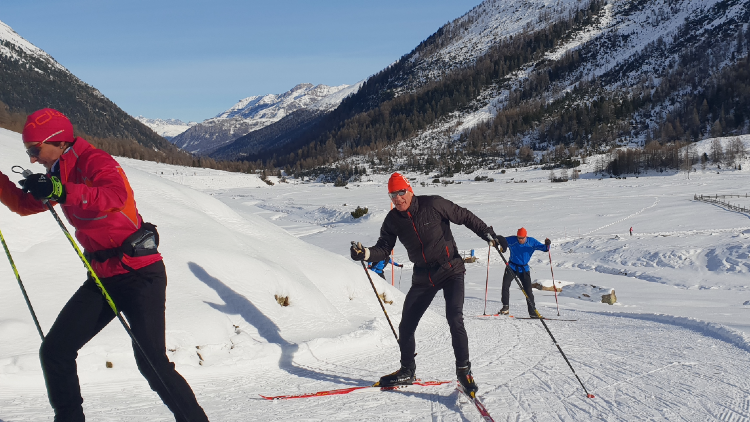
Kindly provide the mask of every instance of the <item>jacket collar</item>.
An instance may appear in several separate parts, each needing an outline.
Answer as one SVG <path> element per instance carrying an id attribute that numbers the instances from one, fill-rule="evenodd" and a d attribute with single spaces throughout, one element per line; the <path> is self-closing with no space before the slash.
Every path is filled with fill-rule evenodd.
<path id="1" fill-rule="evenodd" d="M 408 217 L 410 213 L 413 217 L 419 209 L 418 198 L 415 194 L 412 198 L 411 204 L 407 210 L 403 212 L 399 212 L 399 214 L 403 217 Z"/>
<path id="2" fill-rule="evenodd" d="M 74 142 L 61 156 L 57 164 L 59 170 L 61 182 L 66 183 L 71 177 L 76 163 L 79 157 L 85 152 L 90 149 L 95 148 L 83 138 L 77 137 Z"/>

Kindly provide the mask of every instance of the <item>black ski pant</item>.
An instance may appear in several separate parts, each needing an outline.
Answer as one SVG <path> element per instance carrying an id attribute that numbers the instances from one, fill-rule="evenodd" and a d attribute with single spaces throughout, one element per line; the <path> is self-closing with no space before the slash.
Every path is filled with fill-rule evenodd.
<path id="1" fill-rule="evenodd" d="M 135 344 L 133 346 L 137 366 L 152 388 L 173 413 L 177 421 L 186 422 L 177 406 L 176 400 L 191 422 L 209 421 L 199 405 L 191 388 L 177 371 L 166 355 L 165 336 L 165 306 L 167 279 L 164 263 L 160 261 L 136 271 L 103 279 L 101 280 L 117 307 L 125 315 L 134 335 L 168 387 L 169 393 Z M 85 420 L 76 362 L 78 351 L 116 316 L 91 277 L 84 283 L 69 300 L 60 313 L 40 347 L 40 357 L 50 403 L 55 412 L 54 422 L 79 422 Z"/>
<path id="2" fill-rule="evenodd" d="M 516 274 L 520 280 L 524 290 L 528 298 L 527 304 L 528 310 L 530 316 L 536 316 L 536 310 L 534 298 L 532 290 L 530 272 L 517 272 Z M 503 279 L 502 288 L 501 299 L 503 306 L 509 306 L 509 292 L 510 286 L 514 279 L 513 275 L 514 273 L 510 267 L 506 267 Z"/>
<path id="3" fill-rule="evenodd" d="M 437 286 L 418 284 L 413 284 L 406 296 L 403 308 L 402 319 L 399 325 L 399 342 L 401 354 L 401 365 L 412 368 L 415 364 L 414 355 L 416 346 L 415 337 L 415 332 L 421 318 L 428 308 L 438 291 L 442 289 L 446 305 L 446 318 L 449 325 L 457 367 L 467 365 L 469 361 L 468 338 L 463 319 L 464 289 L 464 272 L 451 276 Z"/>

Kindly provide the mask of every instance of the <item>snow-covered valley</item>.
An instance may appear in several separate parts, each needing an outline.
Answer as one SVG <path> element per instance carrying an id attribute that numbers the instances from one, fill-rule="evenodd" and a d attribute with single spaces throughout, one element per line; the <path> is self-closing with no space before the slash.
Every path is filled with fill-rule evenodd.
<path id="1" fill-rule="evenodd" d="M 749 194 L 750 171 L 744 163 L 742 171 L 699 170 L 689 176 L 677 173 L 600 180 L 589 173 L 576 182 L 548 183 L 548 171 L 525 169 L 455 176 L 453 185 L 433 185 L 430 176 L 411 174 L 416 195 L 441 195 L 473 211 L 500 234 L 511 235 L 523 225 L 532 237 L 553 239 L 551 255 L 555 281 L 567 283 L 558 297 L 561 318 L 577 320 L 546 322 L 594 399 L 588 399 L 539 321 L 484 316 L 488 245 L 464 227 L 452 228 L 461 251 L 475 250 L 478 261 L 467 265 L 465 315 L 473 367 L 480 397 L 496 421 L 680 420 L 750 421 L 750 215 L 693 200 L 693 194 Z M 374 392 L 273 402 L 264 400 L 258 395 L 292 394 L 369 384 L 398 367 L 398 347 L 361 266 L 348 258 L 349 242 L 373 245 L 389 207 L 384 174 L 345 187 L 298 182 L 267 185 L 256 176 L 119 159 L 132 183 L 141 214 L 159 227 L 170 282 L 167 297 L 167 344 L 170 358 L 190 383 L 211 421 L 320 420 L 479 421 L 478 412 L 449 385 L 402 392 Z M 119 324 L 111 324 L 79 352 L 78 364 L 88 420 L 117 421 L 147 420 L 167 421 L 173 418 L 136 369 L 128 337 Z M 45 333 L 62 306 L 84 280 L 85 271 L 52 218 L 45 214 L 22 218 L 0 206 L 0 226 Z M 0 422 L 53 420 L 37 355 L 39 339 L 10 266 L 0 263 Z M 417 330 L 417 376 L 426 380 L 453 380 L 455 367 L 441 294 L 437 297 Z M 391 303 L 385 307 L 396 325 L 412 273 L 403 246 L 397 244 L 394 257 L 406 267 L 386 272 L 387 283 L 372 277 Z M 17 134 L 0 129 L 0 171 L 9 175 L 11 167 L 28 163 Z M 503 263 L 494 251 L 490 256 L 486 313 L 498 311 Z M 532 257 L 532 281 L 551 281 L 549 255 L 538 252 Z M 542 315 L 557 318 L 556 300 L 552 291 L 534 292 Z M 511 287 L 511 314 L 524 317 L 523 295 Z M 348 214 L 358 206 L 369 208 L 367 216 L 356 220 Z M 615 289 L 616 305 L 600 303 L 601 295 Z M 289 296 L 290 306 L 279 306 L 273 295 Z M 473 182 L 476 175 L 493 177 L 495 182 Z"/>

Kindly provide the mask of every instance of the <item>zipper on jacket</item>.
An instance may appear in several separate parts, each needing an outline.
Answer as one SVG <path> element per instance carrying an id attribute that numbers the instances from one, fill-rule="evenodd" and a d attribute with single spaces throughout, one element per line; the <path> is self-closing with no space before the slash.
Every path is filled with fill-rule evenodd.
<path id="1" fill-rule="evenodd" d="M 424 252 L 424 246 L 423 242 L 422 242 L 413 220 L 412 215 L 407 210 L 407 214 L 413 227 L 419 241 L 421 245 L 423 258 L 425 262 L 426 266 L 428 264 Z M 431 276 L 428 268 L 428 278 L 431 284 L 434 286 L 434 282 L 431 280 Z"/>
<path id="2" fill-rule="evenodd" d="M 446 254 L 449 260 L 448 263 L 451 268 L 452 268 L 452 264 L 450 262 L 450 256 L 448 247 L 446 244 L 445 248 L 446 250 Z"/>

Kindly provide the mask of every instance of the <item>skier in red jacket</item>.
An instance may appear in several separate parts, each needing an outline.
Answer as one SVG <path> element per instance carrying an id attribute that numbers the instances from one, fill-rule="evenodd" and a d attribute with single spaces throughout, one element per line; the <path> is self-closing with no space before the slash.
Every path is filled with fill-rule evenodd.
<path id="1" fill-rule="evenodd" d="M 129 321 L 133 334 L 158 371 L 158 376 L 138 349 L 134 347 L 136 363 L 151 387 L 175 415 L 178 421 L 183 421 L 182 412 L 192 421 L 208 421 L 206 415 L 195 399 L 193 391 L 166 356 L 165 339 L 165 304 L 167 277 L 161 255 L 157 252 L 158 237 L 154 226 L 144 222 L 137 210 L 133 192 L 122 168 L 109 154 L 90 145 L 86 140 L 74 136 L 72 123 L 61 113 L 52 109 L 42 109 L 28 116 L 22 136 L 30 162 L 42 164 L 47 170 L 46 174 L 33 174 L 20 182 L 23 191 L 16 186 L 0 171 L 0 201 L 11 210 L 23 216 L 47 211 L 44 201 L 59 204 L 68 221 L 76 230 L 75 234 L 96 273 L 114 301 Z M 55 422 L 85 420 L 76 366 L 77 352 L 116 316 L 90 276 L 63 308 L 40 347 L 40 358 L 50 401 L 55 413 Z M 133 242 L 145 236 L 151 236 L 151 242 Z M 167 391 L 159 378 L 159 374 L 167 387 Z"/>

